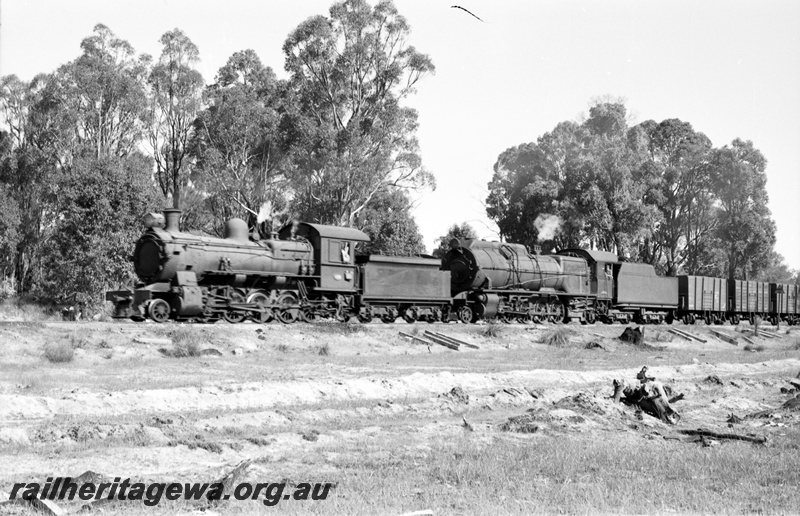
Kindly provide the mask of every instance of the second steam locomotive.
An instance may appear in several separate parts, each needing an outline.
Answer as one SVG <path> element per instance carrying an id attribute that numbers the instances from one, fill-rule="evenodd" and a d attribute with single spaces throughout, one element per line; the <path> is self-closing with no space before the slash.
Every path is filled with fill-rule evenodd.
<path id="1" fill-rule="evenodd" d="M 108 291 L 105 298 L 114 303 L 116 317 L 136 320 L 213 322 L 222 319 L 235 324 L 248 319 L 263 323 L 276 319 L 284 323 L 332 317 L 345 321 L 354 316 L 365 323 L 377 318 L 388 324 L 401 317 L 406 321 L 458 321 L 469 323 L 484 319 L 526 322 L 604 322 L 671 323 L 677 319 L 689 324 L 702 319 L 708 324 L 737 323 L 743 318 L 800 323 L 800 286 L 693 276 L 659 277 L 649 264 L 622 262 L 611 252 L 567 248 L 549 256 L 530 252 L 523 245 L 479 240 L 452 241 L 443 259 L 356 254 L 357 245 L 370 239 L 357 229 L 295 222 L 264 239 L 249 233 L 245 222 L 236 218 L 227 221 L 224 238 L 199 237 L 179 230 L 179 210 L 165 210 L 163 214 L 149 214 L 145 220 L 146 231 L 136 244 L 133 261 L 139 281 L 133 290 Z"/>

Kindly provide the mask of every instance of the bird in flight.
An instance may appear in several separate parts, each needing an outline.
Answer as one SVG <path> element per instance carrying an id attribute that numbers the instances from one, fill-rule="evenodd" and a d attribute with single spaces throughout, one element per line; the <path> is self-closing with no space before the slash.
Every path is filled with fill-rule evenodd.
<path id="1" fill-rule="evenodd" d="M 464 11 L 474 17 L 480 21 L 486 23 L 482 19 L 463 7 L 456 5 L 452 5 L 451 8 L 455 8 L 460 9 Z"/>

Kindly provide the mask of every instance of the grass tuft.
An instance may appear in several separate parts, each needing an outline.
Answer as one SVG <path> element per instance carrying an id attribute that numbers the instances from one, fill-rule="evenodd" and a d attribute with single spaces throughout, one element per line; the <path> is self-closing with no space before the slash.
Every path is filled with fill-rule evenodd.
<path id="1" fill-rule="evenodd" d="M 575 335 L 575 330 L 567 327 L 557 327 L 551 330 L 550 330 L 543 336 L 542 343 L 543 343 L 549 346 L 560 347 L 565 347 L 569 345 L 571 336 Z"/>
<path id="2" fill-rule="evenodd" d="M 74 349 L 70 342 L 62 341 L 60 342 L 52 342 L 45 345 L 44 356 L 50 363 L 64 363 L 71 362 L 74 357 Z"/>
<path id="3" fill-rule="evenodd" d="M 505 329 L 502 324 L 495 321 L 490 321 L 479 330 L 480 335 L 485 338 L 497 338 L 501 337 L 505 333 Z"/>
<path id="4" fill-rule="evenodd" d="M 317 350 L 317 354 L 321 356 L 328 356 L 330 353 L 330 348 L 328 344 L 326 343 L 318 348 Z"/>
<path id="5" fill-rule="evenodd" d="M 763 351 L 763 350 L 767 348 L 762 344 L 746 344 L 743 349 L 746 351 L 759 352 Z"/>
<path id="6" fill-rule="evenodd" d="M 276 345 L 275 349 L 280 352 L 282 353 L 286 353 L 290 350 L 289 346 L 283 343 Z"/>
<path id="7" fill-rule="evenodd" d="M 155 332 L 171 339 L 173 343 L 172 347 L 168 349 L 162 350 L 166 356 L 177 358 L 184 358 L 201 356 L 203 348 L 209 344 L 207 341 L 206 336 L 202 334 L 202 329 L 195 328 L 191 326 L 180 326 Z"/>

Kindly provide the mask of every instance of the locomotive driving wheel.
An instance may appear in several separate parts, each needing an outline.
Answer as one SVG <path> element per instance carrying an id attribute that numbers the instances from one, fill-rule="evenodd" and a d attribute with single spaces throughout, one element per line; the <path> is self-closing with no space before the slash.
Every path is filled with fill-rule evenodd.
<path id="1" fill-rule="evenodd" d="M 247 302 L 249 304 L 256 304 L 259 310 L 258 312 L 252 312 L 251 317 L 253 321 L 260 323 L 269 323 L 273 318 L 273 314 L 271 308 L 269 308 L 269 296 L 264 292 L 260 291 L 252 294 L 248 297 Z"/>
<path id="2" fill-rule="evenodd" d="M 223 313 L 222 318 L 229 323 L 241 323 L 246 317 L 246 313 L 240 310 L 228 309 Z M 228 303 L 245 304 L 245 297 L 241 292 L 234 290 L 229 297 Z"/>
<path id="3" fill-rule="evenodd" d="M 547 317 L 547 307 L 545 302 L 541 301 L 536 301 L 531 310 L 531 318 L 534 323 L 539 324 L 543 322 Z"/>
<path id="4" fill-rule="evenodd" d="M 550 311 L 549 320 L 555 323 L 559 323 L 564 321 L 564 307 L 562 303 L 558 300 L 552 300 L 549 304 L 549 313 Z"/>
<path id="5" fill-rule="evenodd" d="M 525 324 L 530 324 L 533 320 L 533 318 L 530 312 L 527 313 L 522 315 L 518 315 L 516 320 L 520 323 Z"/>
<path id="6" fill-rule="evenodd" d="M 276 316 L 279 321 L 285 324 L 290 324 L 296 322 L 300 316 L 300 310 L 297 306 L 298 304 L 298 300 L 294 294 L 290 292 L 285 292 L 278 297 L 277 302 L 279 306 L 276 310 Z"/>
<path id="7" fill-rule="evenodd" d="M 171 308 L 169 304 L 164 299 L 154 299 L 149 303 L 147 308 L 148 314 L 152 320 L 158 323 L 164 323 L 169 319 Z"/>

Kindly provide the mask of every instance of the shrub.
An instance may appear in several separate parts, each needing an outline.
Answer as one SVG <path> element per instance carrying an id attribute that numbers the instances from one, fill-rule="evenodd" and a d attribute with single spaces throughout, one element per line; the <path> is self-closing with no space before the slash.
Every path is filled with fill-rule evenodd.
<path id="1" fill-rule="evenodd" d="M 167 351 L 167 355 L 176 358 L 196 357 L 201 355 L 200 344 L 195 340 L 183 340 L 175 341 L 174 339 L 172 348 Z"/>
<path id="2" fill-rule="evenodd" d="M 60 341 L 62 342 L 52 342 L 45 345 L 44 355 L 47 360 L 52 363 L 62 363 L 71 362 L 74 357 L 74 349 L 70 342 Z"/>
<path id="3" fill-rule="evenodd" d="M 494 321 L 490 321 L 479 330 L 480 335 L 486 338 L 497 338 L 501 336 L 504 332 L 504 328 L 501 323 L 498 323 Z"/>
<path id="4" fill-rule="evenodd" d="M 569 338 L 576 333 L 573 329 L 566 327 L 557 327 L 547 332 L 544 336 L 542 340 L 543 343 L 550 346 L 561 347 L 566 347 L 569 343 Z"/>
<path id="5" fill-rule="evenodd" d="M 162 351 L 168 356 L 176 358 L 196 357 L 202 355 L 202 348 L 206 343 L 205 336 L 199 333 L 199 329 L 189 326 L 179 326 L 163 331 L 155 332 L 171 339 L 173 343 L 172 347 Z"/>

